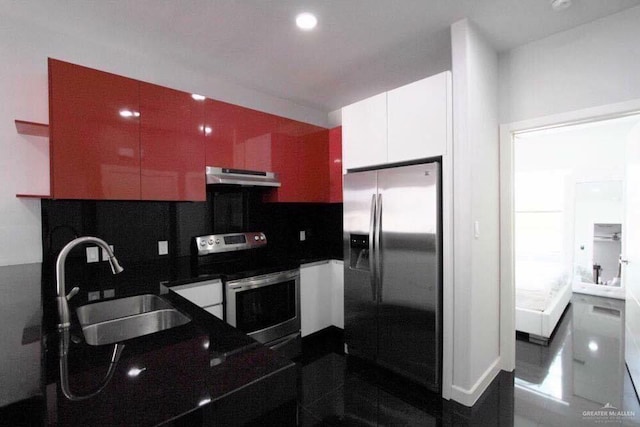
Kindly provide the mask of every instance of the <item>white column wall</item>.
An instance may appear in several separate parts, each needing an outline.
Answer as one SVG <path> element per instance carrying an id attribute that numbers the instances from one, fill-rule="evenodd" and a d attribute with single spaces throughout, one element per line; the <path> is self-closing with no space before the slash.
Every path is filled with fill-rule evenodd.
<path id="1" fill-rule="evenodd" d="M 498 66 L 497 53 L 486 41 L 473 24 L 465 19 L 452 25 L 453 116 L 454 128 L 453 148 L 454 240 L 454 282 L 453 381 L 451 398 L 469 407 L 477 400 L 499 371 L 500 360 L 499 335 L 500 330 L 499 301 L 499 199 Z"/>

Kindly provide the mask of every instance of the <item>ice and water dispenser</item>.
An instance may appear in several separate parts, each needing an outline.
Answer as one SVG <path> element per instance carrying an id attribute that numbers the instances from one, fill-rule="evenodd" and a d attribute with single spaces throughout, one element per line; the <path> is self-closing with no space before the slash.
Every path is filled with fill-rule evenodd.
<path id="1" fill-rule="evenodd" d="M 350 268 L 359 270 L 368 271 L 370 270 L 369 265 L 370 265 L 369 260 L 370 253 L 369 248 L 369 236 L 361 234 L 350 234 Z"/>

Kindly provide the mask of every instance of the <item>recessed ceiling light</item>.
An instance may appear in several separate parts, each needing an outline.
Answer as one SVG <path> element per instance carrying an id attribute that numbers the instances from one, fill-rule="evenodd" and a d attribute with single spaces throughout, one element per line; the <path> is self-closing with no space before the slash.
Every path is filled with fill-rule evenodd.
<path id="1" fill-rule="evenodd" d="M 296 25 L 301 29 L 307 31 L 311 30 L 316 27 L 317 23 L 317 19 L 315 15 L 306 12 L 304 13 L 300 13 L 296 18 Z"/>
<path id="2" fill-rule="evenodd" d="M 594 341 L 590 341 L 588 345 L 588 347 L 592 352 L 596 352 L 598 349 L 599 348 L 597 343 Z"/>
<path id="3" fill-rule="evenodd" d="M 573 1 L 569 0 L 551 0 L 550 2 L 553 9 L 553 10 L 558 11 L 564 10 L 570 7 Z"/>

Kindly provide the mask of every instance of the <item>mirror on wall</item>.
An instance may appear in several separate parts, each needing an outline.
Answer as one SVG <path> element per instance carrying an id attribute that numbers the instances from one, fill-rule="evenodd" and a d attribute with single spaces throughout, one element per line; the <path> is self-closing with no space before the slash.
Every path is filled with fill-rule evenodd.
<path id="1" fill-rule="evenodd" d="M 621 240 L 622 230 L 621 224 L 606 224 L 594 223 L 593 254 L 593 282 L 599 284 L 604 284 L 610 286 L 620 286 L 620 278 L 621 270 L 619 261 L 622 250 Z"/>
<path id="2" fill-rule="evenodd" d="M 586 284 L 620 287 L 621 283 L 619 258 L 622 252 L 622 231 L 623 207 L 622 198 L 622 181 L 610 181 L 586 182 L 576 182 L 575 192 L 574 253 L 574 281 Z"/>

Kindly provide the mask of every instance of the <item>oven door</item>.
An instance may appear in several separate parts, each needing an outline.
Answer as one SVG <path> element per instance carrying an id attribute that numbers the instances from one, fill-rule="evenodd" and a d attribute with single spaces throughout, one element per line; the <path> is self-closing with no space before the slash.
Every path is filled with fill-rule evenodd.
<path id="1" fill-rule="evenodd" d="M 260 342 L 265 344 L 300 331 L 301 324 L 300 317 L 300 276 L 298 269 L 226 282 L 226 318 L 228 323 Z"/>

